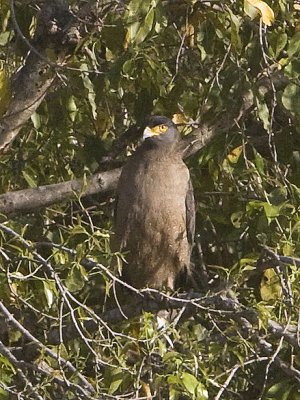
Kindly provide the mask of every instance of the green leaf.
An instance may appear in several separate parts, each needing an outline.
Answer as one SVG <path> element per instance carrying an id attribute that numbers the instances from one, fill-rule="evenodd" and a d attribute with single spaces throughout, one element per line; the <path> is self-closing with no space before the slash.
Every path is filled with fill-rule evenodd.
<path id="1" fill-rule="evenodd" d="M 179 391 L 175 389 L 175 387 L 174 386 L 170 386 L 169 389 L 169 400 L 177 400 L 179 395 Z"/>
<path id="2" fill-rule="evenodd" d="M 282 102 L 285 108 L 290 111 L 295 115 L 299 116 L 300 114 L 300 89 L 299 85 L 292 83 L 290 83 L 285 89 L 282 96 Z"/>
<path id="3" fill-rule="evenodd" d="M 185 388 L 189 393 L 194 395 L 196 392 L 196 387 L 197 387 L 199 383 L 197 379 L 192 375 L 188 373 L 184 372 L 182 375 L 182 384 L 183 384 Z"/>
<path id="4" fill-rule="evenodd" d="M 155 11 L 153 7 L 152 6 L 147 14 L 145 19 L 143 23 L 138 30 L 136 35 L 134 38 L 134 42 L 137 44 L 139 44 L 143 42 L 151 31 L 153 27 L 154 19 L 155 15 Z"/>
<path id="5" fill-rule="evenodd" d="M 295 202 L 300 203 L 300 188 L 297 186 L 293 184 L 292 183 L 289 187 L 289 189 L 292 193 L 293 196 L 295 200 Z"/>
<path id="6" fill-rule="evenodd" d="M 251 20 L 255 19 L 258 14 L 258 10 L 255 7 L 248 3 L 248 1 L 244 0 L 244 10 L 245 14 L 249 16 Z"/>
<path id="7" fill-rule="evenodd" d="M 88 233 L 84 227 L 80 225 L 76 225 L 72 228 L 71 233 L 73 235 L 79 235 L 81 234 L 88 235 Z"/>
<path id="8" fill-rule="evenodd" d="M 270 204 L 266 202 L 265 202 L 263 206 L 265 214 L 268 219 L 272 219 L 278 217 L 280 214 L 281 206 L 278 206 Z"/>
<path id="9" fill-rule="evenodd" d="M 34 112 L 31 116 L 31 121 L 33 122 L 34 128 L 38 130 L 41 126 L 41 119 L 40 115 L 36 112 Z"/>
<path id="10" fill-rule="evenodd" d="M 92 83 L 87 72 L 88 68 L 87 64 L 81 64 L 80 69 L 84 72 L 82 72 L 81 76 L 83 83 L 83 84 L 87 91 L 88 100 L 91 107 L 93 118 L 96 119 L 97 115 L 97 107 L 95 101 L 96 96 L 93 83 Z"/>
<path id="11" fill-rule="evenodd" d="M 131 76 L 132 76 L 135 69 L 135 63 L 133 59 L 130 59 L 124 62 L 122 69 L 124 73 L 125 74 Z"/>
<path id="12" fill-rule="evenodd" d="M 197 380 L 195 376 L 189 373 L 184 372 L 181 377 L 181 383 L 184 387 L 187 392 L 191 395 L 193 399 L 198 400 L 207 400 L 208 398 L 208 392 L 205 386 Z"/>
<path id="13" fill-rule="evenodd" d="M 171 360 L 177 359 L 179 358 L 182 362 L 180 354 L 177 352 L 173 351 L 169 351 L 165 353 L 163 359 L 164 363 L 166 363 L 170 361 Z"/>
<path id="14" fill-rule="evenodd" d="M 242 211 L 237 211 L 239 212 L 232 213 L 231 217 L 231 221 L 234 227 L 238 229 L 241 227 L 244 215 L 244 212 Z"/>
<path id="15" fill-rule="evenodd" d="M 1 33 L 0 34 L 0 46 L 5 46 L 8 42 L 11 37 L 11 32 L 9 31 Z"/>
<path id="16" fill-rule="evenodd" d="M 276 400 L 278 399 L 283 400 L 287 400 L 289 399 L 289 395 L 293 389 L 293 385 L 291 384 L 290 380 L 285 379 L 272 385 L 267 391 L 266 396 L 266 400 Z M 289 400 L 295 400 L 297 399 L 293 397 Z"/>
<path id="17" fill-rule="evenodd" d="M 231 43 L 234 47 L 237 52 L 240 53 L 242 46 L 241 39 L 239 33 L 240 24 L 240 20 L 237 16 L 233 14 L 231 10 L 229 10 L 229 12 L 231 20 Z"/>
<path id="18" fill-rule="evenodd" d="M 0 64 L 0 115 L 4 114 L 8 106 L 10 97 L 10 83 L 9 78 L 5 70 L 2 70 Z"/>
<path id="19" fill-rule="evenodd" d="M 180 383 L 181 382 L 180 378 L 176 375 L 169 375 L 167 379 L 168 384 L 171 385 L 175 385 Z"/>
<path id="20" fill-rule="evenodd" d="M 56 291 L 56 286 L 54 281 L 45 281 L 44 279 L 43 284 L 44 288 L 44 292 L 47 302 L 49 308 L 51 307 L 57 294 Z"/>
<path id="21" fill-rule="evenodd" d="M 151 0 L 131 0 L 128 5 L 127 7 L 130 16 L 134 16 L 137 14 L 141 15 L 146 13 L 151 3 Z"/>
<path id="22" fill-rule="evenodd" d="M 300 61 L 297 59 L 293 58 L 287 65 L 285 68 L 285 73 L 288 77 L 298 79 L 300 72 Z"/>
<path id="23" fill-rule="evenodd" d="M 196 388 L 196 400 L 208 400 L 208 391 L 204 385 L 205 384 L 199 383 L 197 387 Z"/>
<path id="24" fill-rule="evenodd" d="M 264 272 L 264 278 L 261 283 L 260 288 L 260 293 L 262 300 L 266 301 L 270 301 L 280 299 L 282 296 L 282 288 L 280 282 L 280 280 L 278 276 L 274 270 L 270 268 Z"/>
<path id="25" fill-rule="evenodd" d="M 0 354 L 0 371 L 2 371 L 4 365 L 7 369 L 11 370 L 15 375 L 16 371 L 15 368 L 6 357 L 2 356 L 2 354 Z M 1 382 L 3 378 L 1 374 Z M 10 379 L 7 379 L 7 383 L 9 380 Z"/>
<path id="26" fill-rule="evenodd" d="M 253 200 L 248 202 L 246 207 L 247 211 L 260 210 L 262 209 L 265 203 L 265 202 L 257 200 Z"/>
<path id="27" fill-rule="evenodd" d="M 285 32 L 281 33 L 276 31 L 272 33 L 269 38 L 269 42 L 272 50 L 273 50 L 275 58 L 277 58 L 285 47 L 287 43 L 288 39 L 288 35 Z"/>
<path id="28" fill-rule="evenodd" d="M 70 96 L 67 101 L 67 107 L 66 107 L 69 114 L 69 116 L 72 122 L 74 122 L 75 119 L 78 111 L 76 103 L 75 98 L 74 96 Z"/>
<path id="29" fill-rule="evenodd" d="M 124 375 L 122 370 L 118 368 L 112 374 L 112 380 L 109 387 L 108 393 L 111 395 L 115 393 L 118 389 L 122 383 L 124 378 Z"/>
<path id="30" fill-rule="evenodd" d="M 129 25 L 126 37 L 126 43 L 129 42 L 133 42 L 135 37 L 136 37 L 138 30 L 139 30 L 140 24 L 139 22 L 135 21 Z M 127 47 L 127 44 L 126 45 Z"/>
<path id="31" fill-rule="evenodd" d="M 300 49 L 300 31 L 299 31 L 295 33 L 295 34 L 291 39 L 288 46 L 287 52 L 289 57 L 291 57 L 297 53 Z"/>
<path id="32" fill-rule="evenodd" d="M 264 175 L 265 173 L 265 161 L 263 157 L 257 152 L 255 150 L 255 165 L 260 175 Z"/>
<path id="33" fill-rule="evenodd" d="M 24 178 L 28 184 L 30 188 L 36 188 L 37 186 L 37 184 L 34 178 L 31 178 L 33 177 L 29 175 L 26 171 L 22 171 L 22 174 Z"/>
<path id="34" fill-rule="evenodd" d="M 287 188 L 285 187 L 279 187 L 277 188 L 276 188 L 269 193 L 268 198 L 271 204 L 279 206 L 279 205 L 284 203 L 287 199 Z"/>
<path id="35" fill-rule="evenodd" d="M 85 283 L 85 280 L 81 270 L 82 267 L 79 265 L 74 265 L 69 272 L 69 273 L 65 281 L 65 283 L 67 287 L 71 292 L 75 292 L 80 290 L 84 287 Z"/>
<path id="36" fill-rule="evenodd" d="M 270 117 L 269 110 L 265 102 L 264 101 L 257 98 L 256 100 L 258 113 L 259 117 L 263 123 L 264 127 L 264 129 L 268 131 L 270 127 Z"/>

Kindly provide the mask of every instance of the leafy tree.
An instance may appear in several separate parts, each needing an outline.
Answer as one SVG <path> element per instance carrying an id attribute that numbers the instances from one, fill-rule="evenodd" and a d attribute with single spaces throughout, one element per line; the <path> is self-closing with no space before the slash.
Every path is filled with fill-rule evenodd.
<path id="1" fill-rule="evenodd" d="M 299 125 L 300 105 L 299 72 L 300 60 L 299 1 L 127 0 L 51 0 L 1 0 L 0 29 L 0 167 L 0 399 L 118 399 L 122 398 L 193 399 L 276 399 L 295 400 L 300 398 L 299 335 L 299 227 L 300 181 Z M 151 113 L 173 116 L 181 128 L 186 147 L 185 156 L 192 175 L 197 203 L 197 223 L 193 262 L 199 284 L 198 292 L 174 293 L 144 289 L 135 294 L 135 302 L 117 293 L 122 279 L 111 267 L 110 239 L 115 187 L 124 161 L 137 145 L 142 121 Z M 167 319 L 161 319 L 161 310 L 167 310 Z M 116 254 L 121 264 L 126 255 Z"/>

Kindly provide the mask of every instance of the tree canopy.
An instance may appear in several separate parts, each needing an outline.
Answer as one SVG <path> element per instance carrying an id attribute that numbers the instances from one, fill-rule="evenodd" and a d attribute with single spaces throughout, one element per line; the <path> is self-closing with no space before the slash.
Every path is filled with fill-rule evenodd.
<path id="1" fill-rule="evenodd" d="M 0 0 L 0 377 L 0 399 L 229 399 L 300 400 L 299 320 L 300 214 L 300 80 L 300 5 L 298 1 L 252 0 Z M 199 290 L 174 293 L 147 288 L 138 291 L 128 286 L 111 266 L 112 257 L 117 257 L 120 268 L 126 268 L 126 254 L 113 254 L 110 248 L 115 190 L 122 166 L 138 145 L 143 121 L 150 114 L 167 115 L 179 125 L 185 147 L 185 160 L 191 172 L 197 208 L 196 237 L 192 259 Z"/>

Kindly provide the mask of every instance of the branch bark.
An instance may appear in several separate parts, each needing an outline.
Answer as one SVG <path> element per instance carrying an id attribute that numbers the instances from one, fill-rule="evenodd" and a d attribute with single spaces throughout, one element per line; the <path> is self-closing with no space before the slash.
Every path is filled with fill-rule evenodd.
<path id="1" fill-rule="evenodd" d="M 50 357 L 56 360 L 58 359 L 57 354 L 41 342 L 26 329 L 24 327 L 9 311 L 0 300 L 0 311 L 2 315 L 4 315 L 8 322 L 13 324 L 19 332 L 21 332 L 28 340 L 32 342 L 40 349 L 46 354 Z M 73 373 L 77 376 L 79 380 L 83 387 L 91 393 L 94 393 L 95 391 L 93 387 L 87 380 L 74 366 L 70 361 L 63 359 L 60 355 L 60 363 L 70 370 Z"/>
<path id="2" fill-rule="evenodd" d="M 35 54 L 30 54 L 27 59 L 25 65 L 19 73 L 16 78 L 12 95 L 13 98 L 4 117 L 0 121 L 0 151 L 5 150 L 18 134 L 23 125 L 31 116 L 41 103 L 54 81 L 55 77 L 53 72 L 48 65 Z"/>
<path id="3" fill-rule="evenodd" d="M 24 362 L 17 360 L 15 357 L 5 345 L 0 341 L 0 354 L 9 360 L 12 365 L 16 368 L 16 373 L 18 377 L 22 382 L 25 388 L 26 386 L 30 396 L 31 395 L 34 399 L 40 400 L 43 400 L 43 397 L 38 394 L 33 386 L 26 376 L 26 371 L 24 367 Z"/>
<path id="4" fill-rule="evenodd" d="M 175 297 L 149 289 L 145 289 L 140 292 L 145 295 L 143 299 L 122 306 L 122 310 L 115 308 L 108 311 L 101 315 L 101 319 L 109 324 L 115 324 L 124 320 L 124 314 L 128 318 L 133 318 L 139 315 L 143 312 L 157 313 L 162 310 L 184 309 L 186 314 L 196 316 L 198 311 L 219 315 L 222 315 L 237 322 L 237 329 L 240 335 L 254 335 L 256 343 L 258 343 L 259 351 L 273 359 L 272 347 L 267 341 L 260 336 L 255 327 L 257 324 L 258 315 L 256 311 L 250 308 L 246 308 L 241 305 L 238 300 L 227 295 L 226 292 L 204 297 L 202 293 L 183 293 Z M 296 327 L 287 329 L 273 320 L 268 320 L 268 326 L 269 336 L 273 335 L 284 340 L 295 347 L 295 351 L 299 353 L 299 346 L 296 333 L 292 333 L 291 330 L 296 331 Z M 277 354 L 273 360 L 277 367 L 287 376 L 293 378 L 296 382 L 300 383 L 300 371 L 284 362 Z M 73 325 L 69 325 L 63 329 L 64 341 L 72 340 L 77 334 L 76 330 Z M 55 328 L 49 332 L 48 340 L 50 344 L 58 344 L 59 340 L 59 330 Z M 98 326 L 97 322 L 91 319 L 85 323 L 85 328 L 90 334 L 97 330 Z"/>
<path id="5" fill-rule="evenodd" d="M 115 189 L 117 183 L 122 169 L 115 169 L 110 171 L 95 174 L 85 180 L 81 178 L 65 182 L 43 186 L 37 188 L 21 190 L 0 195 L 0 212 L 7 215 L 19 212 L 27 212 L 41 207 L 45 207 L 55 203 L 66 201 L 79 195 L 86 196 L 98 193 L 104 193 Z"/>
<path id="6" fill-rule="evenodd" d="M 81 178 L 65 182 L 16 191 L 0 195 L 0 213 L 7 215 L 22 212 L 28 212 L 42 207 L 46 207 L 56 203 L 63 202 L 75 198 L 76 195 L 86 196 L 98 193 L 105 193 L 116 188 L 121 171 L 121 167 L 110 171 L 95 174 L 89 177 L 85 186 L 84 179 Z M 215 124 L 213 127 L 209 128 L 206 126 L 196 129 L 193 134 L 188 137 L 183 143 L 185 154 L 184 159 L 195 153 L 209 143 L 216 135 L 220 132 Z"/>
<path id="7" fill-rule="evenodd" d="M 12 88 L 11 99 L 5 114 L 0 121 L 0 152 L 5 151 L 19 133 L 22 127 L 42 102 L 55 80 L 56 76 L 55 70 L 59 65 L 48 60 L 46 53 L 47 49 L 53 49 L 58 63 L 63 61 L 78 42 L 80 37 L 77 28 L 78 22 L 69 11 L 65 0 L 54 0 L 45 3 L 40 13 L 38 20 L 36 33 L 31 44 L 23 34 L 19 27 L 15 14 L 14 5 L 14 0 L 10 0 L 12 22 L 18 35 L 26 44 L 30 51 L 25 61 L 24 65 L 12 78 Z"/>
<path id="8" fill-rule="evenodd" d="M 268 320 L 268 333 L 262 337 L 258 326 L 259 314 L 250 306 L 242 305 L 230 290 L 224 290 L 209 295 L 201 293 L 184 293 L 172 295 L 154 289 L 132 290 L 135 297 L 137 291 L 140 296 L 133 302 L 125 304 L 122 309 L 116 308 L 98 315 L 83 303 L 80 302 L 65 288 L 50 262 L 43 258 L 37 251 L 33 250 L 31 243 L 26 241 L 22 236 L 1 223 L 0 229 L 18 239 L 26 249 L 30 250 L 31 254 L 36 258 L 37 262 L 42 264 L 54 279 L 60 292 L 67 301 L 74 301 L 76 305 L 87 311 L 90 317 L 84 321 L 84 331 L 91 333 L 95 332 L 99 327 L 104 327 L 115 335 L 116 333 L 111 330 L 110 325 L 120 322 L 127 318 L 132 318 L 140 315 L 142 311 L 156 313 L 161 310 L 168 310 L 177 309 L 183 311 L 179 313 L 179 318 L 185 316 L 197 318 L 206 313 L 211 321 L 213 315 L 215 319 L 221 318 L 223 325 L 227 320 L 231 325 L 231 330 L 234 335 L 253 338 L 258 346 L 258 354 L 263 353 L 269 356 L 269 365 L 274 362 L 277 367 L 286 375 L 300 383 L 300 371 L 292 366 L 288 365 L 280 356 L 283 340 L 295 347 L 294 351 L 299 352 L 300 347 L 297 338 L 297 326 L 288 326 L 284 327 L 272 320 Z M 56 358 L 56 353 L 34 336 L 14 317 L 0 300 L 0 313 L 29 341 L 28 346 L 35 345 L 52 358 Z M 73 324 L 52 329 L 48 336 L 48 344 L 61 344 L 61 333 L 64 342 L 78 336 L 79 331 L 77 324 L 73 319 Z M 61 359 L 64 365 L 78 377 L 86 390 L 93 394 L 93 388 L 85 378 L 75 368 L 69 361 Z M 119 278 L 113 277 L 106 267 L 89 259 L 82 259 L 81 264 L 90 267 L 98 268 L 106 273 L 116 282 Z M 280 344 L 274 353 L 272 346 L 268 340 L 273 336 L 280 338 Z M 59 246 L 64 251 L 75 256 L 77 251 Z M 211 335 L 208 340 L 219 340 L 219 331 L 217 336 Z M 74 312 L 70 303 L 69 305 L 70 312 Z M 85 339 L 84 333 L 81 338 Z M 2 348 L 2 352 L 6 350 Z"/>

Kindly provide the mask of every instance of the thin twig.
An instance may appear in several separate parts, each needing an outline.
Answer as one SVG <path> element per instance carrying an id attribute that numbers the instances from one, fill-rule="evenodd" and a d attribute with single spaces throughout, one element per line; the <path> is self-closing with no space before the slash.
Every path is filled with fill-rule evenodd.
<path id="1" fill-rule="evenodd" d="M 24 385 L 24 387 L 29 389 L 28 392 L 29 392 L 31 396 L 38 400 L 44 400 L 43 397 L 38 394 L 36 388 L 34 388 L 32 384 L 27 378 L 25 374 L 25 370 L 22 363 L 17 360 L 16 358 L 10 351 L 2 342 L 0 339 L 0 353 L 11 362 L 12 365 L 16 368 L 16 372 L 19 378 L 20 378 Z"/>

